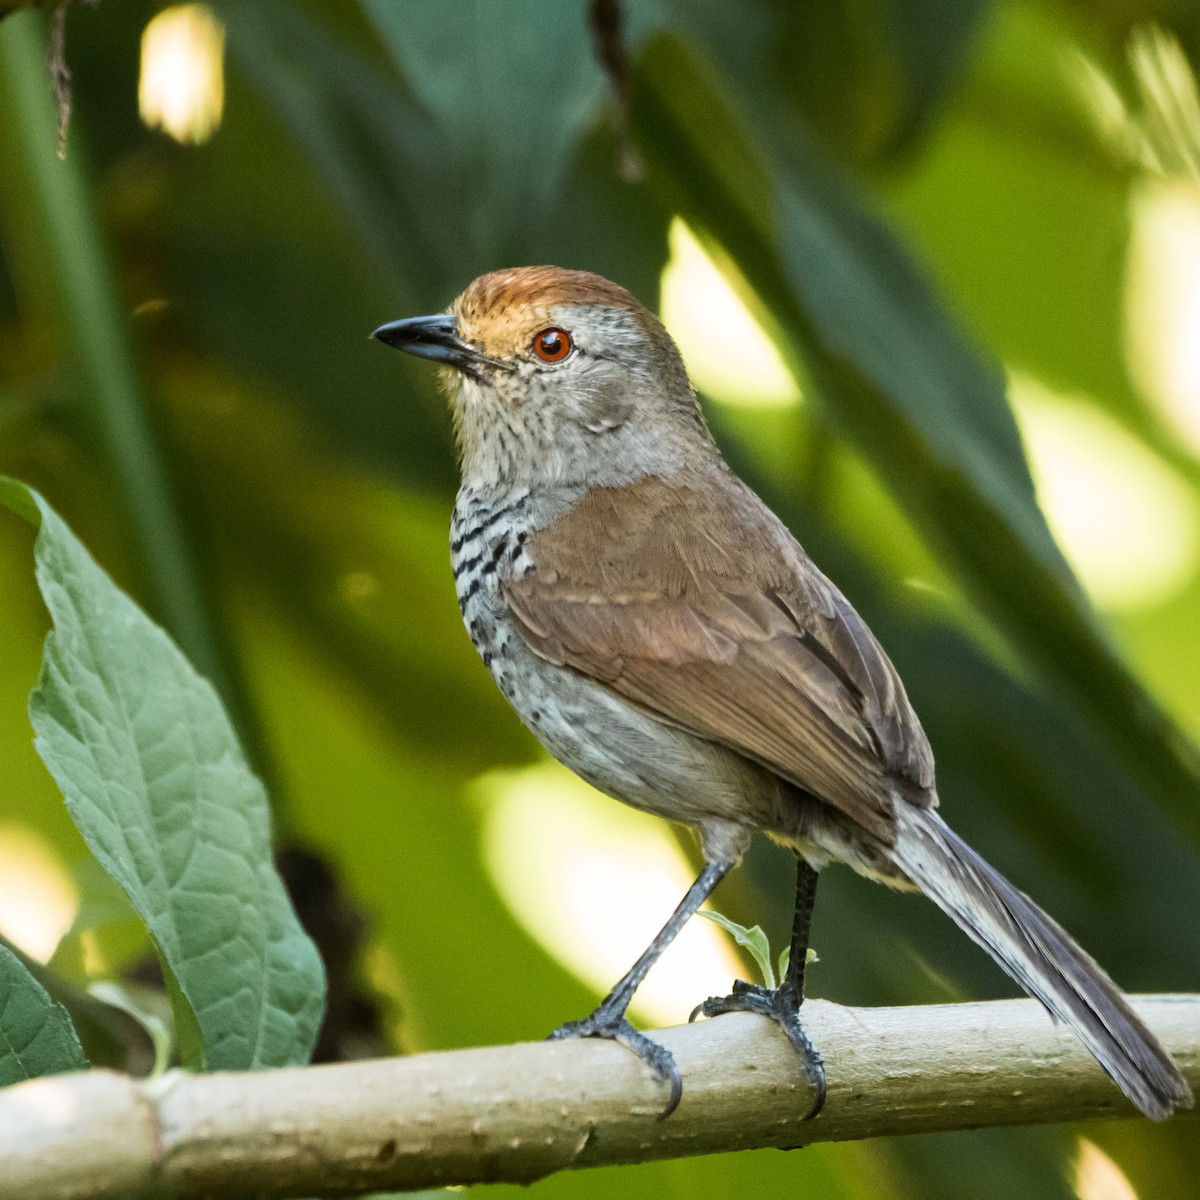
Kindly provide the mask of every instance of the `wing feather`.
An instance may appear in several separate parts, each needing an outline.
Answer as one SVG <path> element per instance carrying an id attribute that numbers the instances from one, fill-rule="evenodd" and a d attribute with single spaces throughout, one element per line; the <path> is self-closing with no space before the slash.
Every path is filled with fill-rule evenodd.
<path id="1" fill-rule="evenodd" d="M 816 568 L 771 511 L 727 470 L 686 471 L 667 479 L 650 477 L 621 488 L 593 488 L 572 511 L 529 538 L 525 548 L 533 569 L 501 575 L 502 590 L 521 634 L 536 653 L 590 678 L 632 704 L 755 760 L 882 837 L 892 837 L 896 795 L 925 806 L 936 803 L 931 750 L 893 666 L 856 611 Z"/>

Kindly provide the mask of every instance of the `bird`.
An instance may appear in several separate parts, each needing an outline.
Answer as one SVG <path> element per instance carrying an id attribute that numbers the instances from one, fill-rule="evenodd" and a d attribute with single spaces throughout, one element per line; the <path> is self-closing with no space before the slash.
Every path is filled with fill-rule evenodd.
<path id="1" fill-rule="evenodd" d="M 691 1018 L 746 1010 L 770 1018 L 785 1032 L 816 1097 L 810 1119 L 825 1101 L 825 1063 L 800 1023 L 809 930 L 819 872 L 835 861 L 893 888 L 923 892 L 1055 1018 L 1065 1022 L 1138 1110 L 1157 1121 L 1192 1103 L 1190 1088 L 1173 1061 L 1102 968 L 1051 918 L 952 831 L 939 814 L 932 750 L 896 669 L 861 617 L 775 514 L 728 466 L 711 436 L 678 348 L 658 318 L 623 287 L 591 272 L 537 265 L 494 271 L 476 278 L 444 312 L 388 322 L 371 334 L 386 345 L 438 364 L 449 399 L 462 477 L 451 520 L 450 549 L 458 601 L 469 637 L 502 693 L 550 755 L 612 798 L 696 830 L 705 867 L 651 945 L 590 1015 L 563 1025 L 549 1036 L 610 1038 L 637 1054 L 670 1090 L 662 1117 L 679 1105 L 683 1083 L 670 1051 L 631 1025 L 625 1010 L 650 967 L 761 831 L 796 854 L 796 898 L 788 968 L 777 989 L 737 980 L 730 995 L 698 1004 Z"/>

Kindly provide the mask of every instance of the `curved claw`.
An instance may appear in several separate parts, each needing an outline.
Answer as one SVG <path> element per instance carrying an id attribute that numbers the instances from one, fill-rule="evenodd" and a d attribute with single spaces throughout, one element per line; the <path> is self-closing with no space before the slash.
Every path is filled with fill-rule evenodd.
<path id="1" fill-rule="evenodd" d="M 635 1054 L 659 1076 L 669 1087 L 670 1093 L 667 1105 L 659 1115 L 659 1120 L 666 1119 L 678 1106 L 682 1096 L 682 1080 L 672 1054 L 665 1048 L 638 1031 L 626 1020 L 622 1019 L 617 1031 L 611 1035 L 613 1039 Z"/>
<path id="2" fill-rule="evenodd" d="M 689 1023 L 693 1022 L 699 1014 L 709 1018 L 731 1012 L 742 1011 L 752 1012 L 775 1019 L 777 1006 L 776 993 L 761 985 L 749 983 L 743 980 L 736 980 L 731 994 L 723 997 L 711 997 L 695 1007 L 689 1017 Z"/>
<path id="3" fill-rule="evenodd" d="M 803 1119 L 804 1122 L 813 1120 L 819 1115 L 823 1108 L 826 1100 L 827 1090 L 826 1079 L 823 1062 L 818 1055 L 815 1063 L 810 1065 L 814 1068 L 810 1073 L 810 1077 L 816 1088 L 817 1095 L 810 1110 Z"/>
<path id="4" fill-rule="evenodd" d="M 816 1096 L 810 1110 L 802 1120 L 809 1121 L 815 1119 L 824 1107 L 827 1091 L 826 1080 L 822 1056 L 812 1043 L 800 1024 L 797 1012 L 793 1011 L 775 1017 L 789 1038 L 797 1054 L 802 1060 L 806 1076 L 816 1089 Z"/>
<path id="5" fill-rule="evenodd" d="M 784 1031 L 801 1061 L 806 1075 L 816 1089 L 816 1098 L 804 1121 L 813 1120 L 823 1108 L 826 1097 L 826 1081 L 822 1057 L 810 1041 L 799 1020 L 799 1004 L 783 989 L 771 989 L 741 980 L 736 980 L 731 995 L 723 997 L 711 997 L 696 1007 L 689 1017 L 689 1022 L 694 1021 L 698 1015 L 713 1017 L 736 1011 L 750 1012 L 765 1016 L 775 1021 Z"/>
<path id="6" fill-rule="evenodd" d="M 682 1079 L 671 1052 L 634 1028 L 624 1016 L 612 1016 L 599 1009 L 587 1017 L 564 1024 L 549 1034 L 547 1040 L 561 1040 L 578 1037 L 597 1037 L 615 1041 L 633 1053 L 659 1077 L 670 1089 L 668 1102 L 657 1119 L 662 1120 L 671 1115 L 679 1105 L 682 1095 Z"/>

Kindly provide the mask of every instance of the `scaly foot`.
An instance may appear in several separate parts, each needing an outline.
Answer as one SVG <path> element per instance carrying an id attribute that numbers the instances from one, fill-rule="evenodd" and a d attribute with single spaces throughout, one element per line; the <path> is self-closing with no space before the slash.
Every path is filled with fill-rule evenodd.
<path id="1" fill-rule="evenodd" d="M 736 979 L 731 996 L 710 998 L 695 1008 L 688 1019 L 693 1022 L 699 1015 L 711 1017 L 737 1011 L 757 1013 L 775 1021 L 786 1033 L 801 1061 L 805 1074 L 816 1089 L 816 1100 L 804 1120 L 811 1120 L 819 1114 L 825 1102 L 826 1088 L 823 1060 L 802 1027 L 799 1018 L 799 1004 L 791 991 L 783 988 L 771 989 Z"/>
<path id="2" fill-rule="evenodd" d="M 658 1119 L 664 1119 L 676 1109 L 682 1096 L 682 1080 L 672 1054 L 665 1048 L 634 1028 L 622 1013 L 609 1012 L 602 1005 L 587 1017 L 567 1023 L 552 1032 L 546 1040 L 561 1040 L 578 1037 L 593 1037 L 614 1040 L 635 1054 L 670 1087 L 669 1101 Z"/>

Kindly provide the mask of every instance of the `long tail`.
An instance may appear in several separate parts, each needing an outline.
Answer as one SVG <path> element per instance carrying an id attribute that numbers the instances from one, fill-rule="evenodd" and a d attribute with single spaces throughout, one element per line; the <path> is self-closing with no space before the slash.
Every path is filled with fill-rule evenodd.
<path id="1" fill-rule="evenodd" d="M 1193 1100 L 1189 1086 L 1162 1046 L 1130 1007 L 1123 995 L 1099 965 L 1054 921 L 951 831 L 933 810 L 899 804 L 899 833 L 891 855 L 907 876 L 977 942 L 984 947 L 1025 990 L 1042 1003 L 1052 1015 L 1066 1022 L 1125 1094 L 1149 1119 L 1164 1120 L 1177 1107 L 1191 1107 Z"/>

